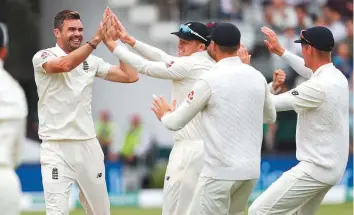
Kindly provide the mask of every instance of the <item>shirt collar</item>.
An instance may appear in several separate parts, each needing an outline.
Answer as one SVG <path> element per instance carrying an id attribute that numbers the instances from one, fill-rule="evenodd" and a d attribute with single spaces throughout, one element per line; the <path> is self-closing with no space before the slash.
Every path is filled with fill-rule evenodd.
<path id="1" fill-rule="evenodd" d="M 329 64 L 325 64 L 319 67 L 314 73 L 315 76 L 318 76 L 321 71 L 325 69 L 328 69 L 334 67 L 333 63 L 327 63 Z"/>
<path id="2" fill-rule="evenodd" d="M 59 47 L 59 46 L 57 43 L 55 49 L 58 55 L 61 56 L 66 56 L 67 55 L 63 49 Z"/>
<path id="3" fill-rule="evenodd" d="M 219 61 L 219 63 L 222 62 L 231 62 L 238 63 L 242 63 L 241 59 L 237 56 L 233 57 L 228 57 L 223 59 Z"/>

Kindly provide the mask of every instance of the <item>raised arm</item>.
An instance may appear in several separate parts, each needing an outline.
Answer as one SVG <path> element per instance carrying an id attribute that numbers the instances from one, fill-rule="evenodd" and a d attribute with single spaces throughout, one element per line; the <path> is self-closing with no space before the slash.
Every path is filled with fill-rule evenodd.
<path id="1" fill-rule="evenodd" d="M 266 36 L 266 40 L 264 40 L 264 42 L 270 52 L 275 54 L 283 58 L 299 75 L 307 79 L 309 79 L 312 75 L 313 74 L 312 70 L 306 67 L 302 58 L 293 54 L 286 50 L 285 49 L 279 42 L 277 36 L 274 31 L 266 27 L 262 27 L 261 30 L 265 35 Z"/>
<path id="2" fill-rule="evenodd" d="M 211 90 L 208 84 L 204 80 L 200 80 L 196 82 L 196 83 L 186 99 L 175 111 L 173 107 L 168 106 L 164 98 L 160 99 L 155 97 L 153 104 L 153 108 L 152 108 L 156 115 L 161 121 L 169 130 L 176 131 L 181 129 L 197 115 L 200 111 L 204 109 L 208 102 L 210 98 L 211 94 Z"/>
<path id="3" fill-rule="evenodd" d="M 174 60 L 175 60 L 176 57 L 169 55 L 163 51 L 155 47 L 149 45 L 137 40 L 133 37 L 129 35 L 129 34 L 122 24 L 118 19 L 115 15 L 114 23 L 118 26 L 118 30 L 121 32 L 120 39 L 122 42 L 127 44 L 131 46 L 134 50 L 145 58 L 152 61 L 163 62 L 167 64 Z"/>
<path id="4" fill-rule="evenodd" d="M 62 57 L 58 57 L 53 53 L 47 50 L 41 51 L 36 53 L 32 60 L 33 61 L 33 65 L 35 69 L 40 70 L 46 73 L 59 73 L 70 72 L 85 60 L 90 55 L 97 45 L 101 42 L 103 35 L 104 30 L 103 27 L 105 23 L 108 19 L 108 15 L 109 11 L 106 9 L 102 20 L 96 34 L 90 41 L 79 48 L 73 51 L 67 55 Z"/>

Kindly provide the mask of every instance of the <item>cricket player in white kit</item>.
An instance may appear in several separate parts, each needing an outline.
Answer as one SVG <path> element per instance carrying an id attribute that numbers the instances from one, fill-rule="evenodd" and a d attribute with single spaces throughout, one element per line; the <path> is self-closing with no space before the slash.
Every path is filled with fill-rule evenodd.
<path id="1" fill-rule="evenodd" d="M 207 50 L 217 63 L 209 72 L 204 74 L 196 83 L 187 98 L 176 110 L 168 105 L 163 97 L 154 99 L 153 108 L 156 115 L 169 130 L 180 130 L 200 112 L 204 131 L 203 136 L 205 151 L 203 168 L 199 178 L 191 205 L 188 211 L 189 215 L 242 215 L 247 206 L 248 199 L 260 174 L 261 145 L 262 141 L 263 123 L 273 123 L 276 118 L 276 111 L 272 103 L 266 80 L 262 74 L 251 66 L 242 63 L 237 54 L 237 50 L 240 46 L 241 35 L 237 27 L 229 23 L 219 23 L 211 33 L 211 43 Z"/>
<path id="2" fill-rule="evenodd" d="M 26 130 L 26 119 L 28 112 L 25 94 L 22 88 L 18 83 L 4 68 L 4 61 L 7 55 L 7 50 L 6 46 L 8 41 L 7 36 L 5 24 L 0 23 L 0 215 L 20 215 L 21 191 L 21 185 L 18 177 L 14 169 L 20 164 L 20 158 L 21 146 L 25 136 Z"/>
<path id="3" fill-rule="evenodd" d="M 331 62 L 331 52 L 334 46 L 334 40 L 331 31 L 324 27 L 314 27 L 301 32 L 301 38 L 295 43 L 301 43 L 303 59 L 288 52 L 280 45 L 274 32 L 267 28 L 261 29 L 267 37 L 265 43 L 270 51 L 281 56 L 300 74 L 310 79 L 294 89 L 282 94 L 273 97 L 272 99 L 277 111 L 295 110 L 298 114 L 296 137 L 297 150 L 296 155 L 300 163 L 285 173 L 264 192 L 251 206 L 249 210 L 249 215 L 290 215 L 294 214 L 301 215 L 311 215 L 315 213 L 327 192 L 340 181 L 345 171 L 348 159 L 349 149 L 349 95 L 348 82 L 344 75 Z"/>
<path id="4" fill-rule="evenodd" d="M 172 80 L 172 98 L 176 101 L 178 105 L 182 103 L 185 97 L 190 91 L 198 78 L 212 67 L 215 63 L 213 59 L 206 53 L 206 48 L 209 44 L 207 37 L 210 33 L 208 29 L 204 24 L 196 22 L 191 22 L 181 25 L 179 32 L 172 33 L 179 37 L 178 48 L 178 57 L 171 56 L 160 50 L 135 39 L 129 35 L 119 21 L 115 20 L 120 27 L 119 32 L 121 41 L 126 43 L 145 58 L 139 56 L 126 50 L 116 47 L 116 43 L 112 40 L 112 44 L 107 44 L 112 52 L 122 61 L 136 68 L 138 73 L 161 79 L 165 79 Z M 202 126 L 200 120 L 200 115 L 198 115 L 185 126 L 185 128 L 177 132 L 174 137 L 174 145 L 170 155 L 164 184 L 162 214 L 165 215 L 184 215 L 192 199 L 192 194 L 194 190 L 202 167 L 203 159 L 203 155 Z"/>
<path id="5" fill-rule="evenodd" d="M 83 26 L 80 19 L 80 15 L 75 11 L 69 10 L 64 10 L 58 13 L 54 20 L 54 32 L 57 43 L 55 47 L 42 50 L 36 53 L 33 58 L 33 64 L 39 99 L 38 104 L 39 128 L 39 136 L 42 140 L 40 156 L 41 161 L 42 175 L 47 215 L 69 215 L 68 202 L 72 186 L 75 182 L 80 190 L 79 199 L 87 214 L 100 215 L 110 215 L 110 204 L 107 192 L 105 177 L 104 155 L 96 137 L 91 111 L 92 87 L 95 77 L 115 82 L 130 83 L 138 80 L 137 72 L 121 64 L 124 69 L 114 66 L 91 54 L 91 53 L 101 41 L 105 42 L 108 38 L 112 40 L 112 35 L 108 35 L 106 29 L 109 20 L 113 19 L 111 9 L 106 9 L 102 20 L 95 36 L 81 47 L 83 36 Z"/>

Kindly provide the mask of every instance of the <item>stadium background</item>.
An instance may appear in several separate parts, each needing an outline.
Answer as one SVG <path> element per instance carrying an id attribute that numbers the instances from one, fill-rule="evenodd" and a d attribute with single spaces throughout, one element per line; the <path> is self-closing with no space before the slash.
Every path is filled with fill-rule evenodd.
<path id="1" fill-rule="evenodd" d="M 56 13 L 63 9 L 77 10 L 81 15 L 85 30 L 85 42 L 95 33 L 105 7 L 110 6 L 125 26 L 131 35 L 147 43 L 158 47 L 173 55 L 176 53 L 177 39 L 168 33 L 177 30 L 180 24 L 190 20 L 206 23 L 210 21 L 229 21 L 235 23 L 242 31 L 242 41 L 248 48 L 252 56 L 252 65 L 262 72 L 270 82 L 274 68 L 283 68 L 288 76 L 286 84 L 290 89 L 304 81 L 277 57 L 270 55 L 262 43 L 264 38 L 259 29 L 263 24 L 275 29 L 286 48 L 301 55 L 300 48 L 291 43 L 298 35 L 300 29 L 316 25 L 325 25 L 334 32 L 337 45 L 333 57 L 334 64 L 349 78 L 352 99 L 353 47 L 353 5 L 351 1 L 339 0 L 126 0 L 0 0 L 0 22 L 7 24 L 10 39 L 9 46 L 9 56 L 4 67 L 17 79 L 26 92 L 29 109 L 27 132 L 27 138 L 23 145 L 23 163 L 17 170 L 21 180 L 23 193 L 22 206 L 25 214 L 42 214 L 44 205 L 39 162 L 39 142 L 37 134 L 37 97 L 31 60 L 35 52 L 43 48 L 55 46 L 55 39 L 52 32 L 53 20 Z M 150 110 L 152 94 L 170 96 L 170 82 L 141 76 L 137 84 L 126 85 L 111 83 L 99 80 L 95 81 L 92 107 L 94 120 L 101 123 L 101 116 L 106 115 L 114 127 L 107 152 L 106 177 L 112 205 L 112 214 L 139 214 L 154 215 L 160 213 L 161 197 L 161 189 L 164 178 L 164 171 L 172 144 L 172 132 L 167 131 L 159 122 Z M 262 174 L 251 197 L 251 201 L 255 198 L 284 172 L 296 164 L 295 151 L 295 135 L 296 115 L 293 111 L 279 114 L 276 124 L 264 126 L 264 137 L 262 167 Z M 352 134 L 351 136 L 351 153 L 346 172 L 341 183 L 333 188 L 328 194 L 318 214 L 331 214 L 342 215 L 353 214 L 353 177 Z M 142 124 L 144 136 L 136 147 L 135 163 L 121 161 L 117 155 L 124 144 L 126 135 L 134 121 Z M 94 53 L 111 63 L 118 62 L 101 44 Z M 77 189 L 74 189 L 70 204 L 76 214 L 84 214 L 79 205 L 77 198 Z M 353 112 L 351 103 L 351 127 Z"/>

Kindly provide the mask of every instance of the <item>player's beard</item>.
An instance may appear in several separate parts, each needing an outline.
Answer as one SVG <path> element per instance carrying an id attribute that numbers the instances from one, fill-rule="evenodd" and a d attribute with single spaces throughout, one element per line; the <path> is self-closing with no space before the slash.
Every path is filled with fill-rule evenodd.
<path id="1" fill-rule="evenodd" d="M 67 41 L 68 49 L 70 52 L 75 50 L 79 48 L 81 45 L 83 39 L 82 36 L 71 36 L 73 37 L 69 37 Z"/>

